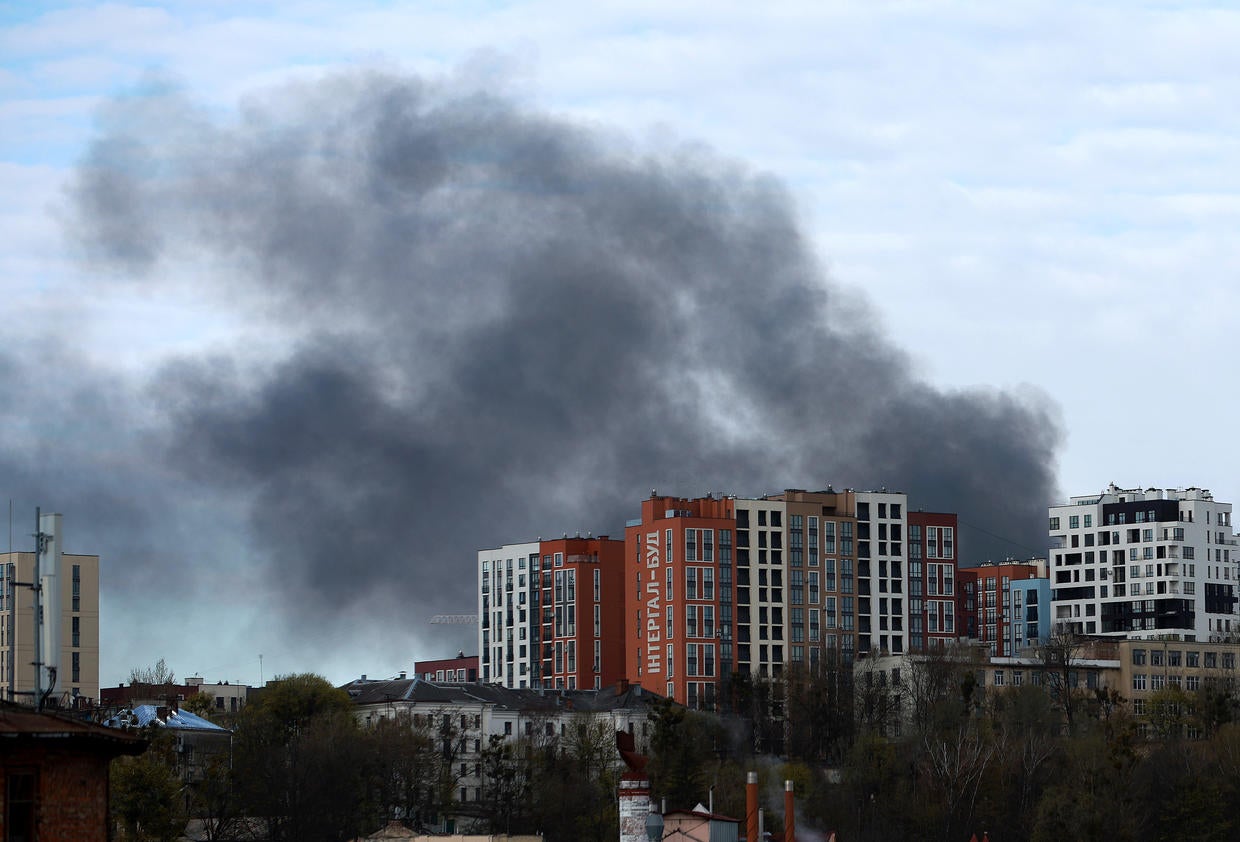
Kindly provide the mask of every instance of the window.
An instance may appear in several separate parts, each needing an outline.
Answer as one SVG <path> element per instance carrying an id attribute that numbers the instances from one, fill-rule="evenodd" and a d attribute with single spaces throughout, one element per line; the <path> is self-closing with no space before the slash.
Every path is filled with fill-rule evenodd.
<path id="1" fill-rule="evenodd" d="M 10 770 L 7 775 L 4 829 L 7 833 L 6 839 L 15 840 L 33 840 L 35 831 L 36 799 L 36 777 L 33 771 L 29 772 Z"/>
<path id="2" fill-rule="evenodd" d="M 1135 691 L 1144 691 L 1147 687 L 1147 679 L 1146 674 L 1134 674 L 1132 679 L 1133 683 L 1132 688 Z"/>

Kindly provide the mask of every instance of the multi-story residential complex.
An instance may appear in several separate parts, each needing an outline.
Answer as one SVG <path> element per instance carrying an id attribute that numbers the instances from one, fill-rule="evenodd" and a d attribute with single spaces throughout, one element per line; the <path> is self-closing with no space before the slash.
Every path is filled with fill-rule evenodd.
<path id="1" fill-rule="evenodd" d="M 857 548 L 857 593 L 858 623 L 857 652 L 898 655 L 906 652 L 908 613 L 905 584 L 906 578 L 905 538 L 907 534 L 907 494 L 883 491 L 874 492 L 856 492 Z"/>
<path id="2" fill-rule="evenodd" d="M 523 543 L 479 551 L 479 649 L 482 680 L 513 688 L 589 689 L 611 684 L 623 677 L 624 642 L 616 633 L 621 624 L 624 543 L 606 536 L 565 538 Z"/>
<path id="3" fill-rule="evenodd" d="M 761 539 L 744 529 L 744 546 L 733 548 L 737 524 L 735 498 L 709 496 L 692 500 L 654 495 L 642 502 L 642 517 L 626 524 L 624 579 L 625 606 L 623 621 L 625 649 L 625 677 L 633 683 L 654 689 L 691 706 L 714 706 L 720 681 L 732 673 L 735 639 L 747 658 L 753 657 L 753 640 L 766 640 L 768 658 L 776 619 L 779 627 L 779 646 L 783 645 L 783 616 L 773 617 L 769 605 L 773 578 L 770 562 L 770 512 L 781 507 L 761 508 Z M 760 575 L 750 561 L 751 545 L 762 544 L 762 556 L 768 560 Z M 759 580 L 768 606 L 761 612 L 753 601 Z M 759 522 L 758 512 L 746 508 L 745 522 Z M 746 596 L 743 608 L 735 602 L 738 591 Z M 783 530 L 778 538 L 781 558 Z M 779 585 L 782 590 L 782 564 Z"/>
<path id="4" fill-rule="evenodd" d="M 1205 640 L 1237 630 L 1236 591 L 1240 562 L 1231 528 L 1232 504 L 1217 502 L 1207 489 L 1121 489 L 1112 484 L 1101 494 L 1078 496 L 1049 508 L 1050 568 L 1055 625 L 1066 624 L 1078 633 Z"/>
<path id="5" fill-rule="evenodd" d="M 942 649 L 962 636 L 963 630 L 958 634 L 956 622 L 957 608 L 957 515 L 950 513 L 934 513 L 918 511 L 907 513 L 909 648 L 914 652 Z"/>
<path id="6" fill-rule="evenodd" d="M 909 513 L 905 493 L 791 490 L 759 498 L 715 497 L 689 499 L 654 495 L 642 502 L 642 516 L 627 523 L 625 573 L 627 607 L 624 613 L 627 679 L 665 690 L 668 695 L 691 706 L 712 706 L 730 675 L 776 676 L 786 664 L 814 666 L 826 659 L 852 660 L 860 654 L 902 654 L 908 651 L 910 594 L 916 590 L 919 626 L 924 629 L 916 644 L 952 639 L 956 517 L 949 514 Z M 917 566 L 910 566 L 910 530 L 916 524 Z M 911 572 L 916 570 L 917 584 L 910 587 Z"/>
<path id="7" fill-rule="evenodd" d="M 99 556 L 64 553 L 61 514 L 46 514 L 39 517 L 40 547 L 38 563 L 43 615 L 40 650 L 43 669 L 37 683 L 50 703 L 65 707 L 82 704 L 99 697 Z M 36 658 L 33 584 L 36 566 L 36 552 L 12 552 L 0 554 L 0 696 L 8 700 L 31 704 L 35 701 L 36 678 L 34 663 Z"/>
<path id="8" fill-rule="evenodd" d="M 538 641 L 541 634 L 539 599 L 540 542 L 534 541 L 478 551 L 479 590 L 478 597 L 480 675 L 483 682 L 495 682 L 506 687 L 540 686 L 541 652 Z"/>
<path id="9" fill-rule="evenodd" d="M 863 586 L 856 567 L 859 549 L 856 493 L 849 491 L 811 492 L 790 490 L 770 498 L 785 502 L 787 519 L 788 575 L 789 662 L 800 663 L 807 659 L 812 668 L 822 660 L 838 659 L 851 662 L 856 655 L 859 623 L 874 623 L 870 607 L 862 604 L 857 594 Z M 767 674 L 779 671 L 780 662 L 766 662 Z M 738 670 L 745 672 L 746 663 L 738 658 Z"/>
<path id="10" fill-rule="evenodd" d="M 1035 628 L 1042 622 L 1048 625 L 1031 636 L 1034 641 L 1044 637 L 1049 630 L 1049 584 L 1038 586 L 1037 582 L 1047 583 L 1045 559 L 1026 561 L 987 562 L 972 568 L 962 568 L 957 571 L 957 579 L 962 598 L 957 609 L 966 615 L 961 629 L 962 635 L 988 644 L 992 656 L 1007 657 L 1019 654 L 1020 648 L 1028 645 L 1029 636 L 1025 613 L 1032 608 Z M 1021 627 L 1014 631 L 1014 625 L 1019 619 Z M 1016 583 L 1034 582 L 1029 586 Z"/>
<path id="11" fill-rule="evenodd" d="M 1005 646 L 1010 643 L 1011 654 L 1015 655 L 1035 648 L 1048 640 L 1052 629 L 1052 619 L 1051 589 L 1049 580 L 1044 574 L 1033 578 L 1011 580 L 1009 587 L 1009 619 L 1006 625 Z M 1042 564 L 1045 570 L 1045 560 L 1039 560 Z"/>

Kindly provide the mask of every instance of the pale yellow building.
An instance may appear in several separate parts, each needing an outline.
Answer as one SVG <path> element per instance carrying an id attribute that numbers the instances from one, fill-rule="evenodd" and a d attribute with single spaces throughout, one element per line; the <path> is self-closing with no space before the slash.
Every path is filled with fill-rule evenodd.
<path id="1" fill-rule="evenodd" d="M 45 649 L 42 688 L 45 692 L 52 683 L 48 703 L 64 708 L 77 706 L 99 697 L 99 556 L 60 552 L 60 515 L 44 515 L 41 530 L 53 536 L 40 564 L 41 577 L 44 583 L 44 617 L 49 619 L 53 613 L 59 616 L 57 625 L 44 631 Z M 35 629 L 33 613 L 34 596 L 31 586 L 35 565 L 35 552 L 0 553 L 0 698 L 26 704 L 34 703 L 35 675 Z M 54 685 L 50 680 L 54 668 Z"/>

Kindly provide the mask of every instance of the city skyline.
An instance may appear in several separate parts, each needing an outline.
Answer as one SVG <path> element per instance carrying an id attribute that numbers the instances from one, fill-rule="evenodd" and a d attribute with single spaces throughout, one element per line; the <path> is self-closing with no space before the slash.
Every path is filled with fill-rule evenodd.
<path id="1" fill-rule="evenodd" d="M 457 650 L 461 641 L 424 619 L 471 607 L 473 555 L 480 546 L 544 534 L 612 531 L 651 485 L 671 494 L 776 492 L 784 486 L 924 487 L 947 464 L 923 468 L 913 447 L 885 462 L 885 440 L 976 442 L 992 481 L 1028 487 L 1027 511 L 1117 482 L 1121 487 L 1202 485 L 1232 501 L 1236 458 L 1221 435 L 1171 436 L 1164 419 L 1195 411 L 1225 420 L 1235 409 L 1224 375 L 1237 340 L 1226 329 L 1240 293 L 1230 284 L 1237 148 L 1229 141 L 1238 15 L 1225 9 L 1110 6 L 976 11 L 946 3 L 879 11 L 863 4 L 783 8 L 782 15 L 739 7 L 587 10 L 547 3 L 446 10 L 367 3 L 344 10 L 288 4 L 16 5 L 0 12 L 2 149 L 9 338 L 0 366 L 9 393 L 1 467 L 16 510 L 15 551 L 34 505 L 66 515 L 69 550 L 102 556 L 101 683 L 165 656 L 180 674 L 256 681 L 261 651 L 269 674 L 303 670 L 312 654 L 335 680 L 350 676 L 362 641 L 380 641 L 364 672 Z M 367 119 L 384 94 L 414 115 L 436 105 L 468 110 L 479 91 L 495 101 L 499 149 L 516 137 L 558 144 L 566 162 L 642 202 L 541 204 L 529 219 L 560 226 L 574 207 L 622 239 L 657 250 L 658 219 L 631 227 L 634 207 L 680 222 L 700 213 L 706 237 L 681 253 L 646 252 L 647 272 L 603 279 L 620 294 L 557 310 L 577 276 L 618 252 L 584 249 L 522 309 L 502 311 L 514 286 L 478 280 L 461 299 L 435 303 L 393 292 L 378 253 L 316 278 L 303 271 L 338 259 L 338 249 L 263 251 L 202 200 L 151 179 L 155 174 L 238 191 L 265 248 L 285 237 L 328 244 L 311 230 L 265 224 L 303 198 L 299 220 L 390 201 L 380 189 L 335 208 L 226 157 L 282 161 L 253 121 L 314 141 L 327 137 L 312 116 L 326 104 Z M 444 363 L 438 327 L 459 325 L 460 309 L 565 336 L 535 349 L 506 332 L 476 361 L 521 359 L 554 380 L 541 412 L 521 400 L 548 388 L 536 377 L 494 379 L 464 356 Z M 632 429 L 662 431 L 667 439 L 600 452 L 569 412 L 568 394 L 588 395 L 581 417 L 596 425 L 612 411 L 601 393 L 613 375 Z M 441 395 L 468 381 L 467 398 L 430 407 L 427 427 L 493 442 L 516 428 L 546 431 L 479 450 L 405 432 L 422 389 Z M 646 277 L 673 284 L 726 328 L 720 338 L 677 313 L 668 332 L 647 324 L 665 305 L 642 298 Z M 524 240 L 510 217 L 487 233 L 500 256 L 437 251 L 420 269 L 502 267 Z M 645 396 L 655 419 L 671 416 L 685 395 L 727 403 L 726 410 L 696 411 L 710 437 L 655 424 L 631 408 Z M 657 385 L 658 356 L 620 350 L 626 333 L 658 349 L 691 348 L 688 376 Z M 488 535 L 470 541 L 460 514 L 475 493 L 490 506 L 518 501 Z M 1020 534 L 957 503 L 962 520 L 1027 545 L 1045 526 L 1034 517 Z M 487 207 L 450 179 L 455 200 L 417 218 L 423 225 Z M 138 190 L 110 181 L 84 201 L 83 182 L 102 171 L 140 177 Z M 809 440 L 816 424 L 840 443 L 782 446 L 790 429 Z M 200 629 L 173 647 L 154 645 L 157 629 Z M 831 387 L 859 397 L 856 416 L 838 411 Z M 966 502 L 981 492 L 946 478 L 943 492 Z M 222 153 L 209 174 L 185 162 L 207 151 Z M 440 123 L 422 138 L 460 139 L 461 126 Z M 829 301 L 825 327 L 797 293 Z M 417 343 L 393 342 L 396 330 L 428 332 Z M 747 312 L 764 288 L 786 296 Z M 138 132 L 155 157 L 123 145 Z M 391 224 L 395 202 L 365 220 Z M 432 318 L 390 318 L 415 304 Z M 358 586 L 403 574 L 401 587 Z M 599 337 L 598 322 L 615 319 L 615 336 Z M 749 248 L 712 254 L 711 240 Z M 585 476 L 620 486 L 592 492 Z M 580 365 L 551 363 L 574 348 Z M 350 363 L 377 374 L 351 380 Z M 996 440 L 978 433 L 1011 424 Z"/>

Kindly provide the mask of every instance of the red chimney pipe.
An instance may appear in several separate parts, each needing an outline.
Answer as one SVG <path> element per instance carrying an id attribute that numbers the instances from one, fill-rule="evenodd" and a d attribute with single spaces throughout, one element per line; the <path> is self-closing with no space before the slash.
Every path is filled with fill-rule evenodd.
<path id="1" fill-rule="evenodd" d="M 784 827 L 784 838 L 785 842 L 796 842 L 795 823 L 794 784 L 792 780 L 785 780 L 784 806 L 785 816 Z"/>
<path id="2" fill-rule="evenodd" d="M 747 842 L 759 842 L 758 813 L 758 779 L 757 772 L 747 772 L 746 793 L 746 824 Z"/>

